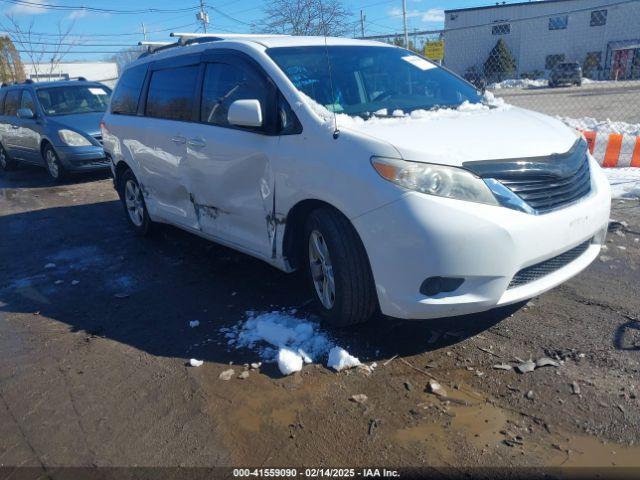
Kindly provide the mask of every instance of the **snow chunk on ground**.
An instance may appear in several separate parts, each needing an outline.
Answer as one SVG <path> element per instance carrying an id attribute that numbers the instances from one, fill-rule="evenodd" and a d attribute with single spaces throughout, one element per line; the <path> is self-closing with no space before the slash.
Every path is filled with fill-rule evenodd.
<path id="1" fill-rule="evenodd" d="M 607 177 L 611 186 L 611 190 L 612 198 L 617 199 L 636 199 L 640 198 L 640 168 L 634 167 L 629 167 L 625 168 L 606 168 L 602 170 Z"/>
<path id="2" fill-rule="evenodd" d="M 303 360 L 301 356 L 296 352 L 287 348 L 280 348 L 277 357 L 278 368 L 283 375 L 288 375 L 292 373 L 297 372 L 301 370 L 303 365 Z"/>
<path id="3" fill-rule="evenodd" d="M 361 363 L 359 359 L 351 355 L 344 349 L 336 346 L 329 351 L 329 356 L 327 366 L 334 369 L 339 372 L 344 369 L 352 368 L 361 365 Z"/>
<path id="4" fill-rule="evenodd" d="M 614 133 L 623 134 L 631 136 L 640 136 L 640 124 L 632 124 L 624 122 L 611 121 L 610 119 L 601 121 L 591 117 L 585 117 L 576 119 L 574 118 L 557 116 L 557 118 L 570 127 L 579 130 L 583 130 L 592 131 L 603 134 L 609 134 Z"/>
<path id="5" fill-rule="evenodd" d="M 318 362 L 329 353 L 329 361 L 328 366 L 339 370 L 359 365 L 360 361 L 341 348 L 336 346 L 327 334 L 321 331 L 319 323 L 307 318 L 298 318 L 294 316 L 296 309 L 257 313 L 253 311 L 245 312 L 249 319 L 239 322 L 231 328 L 225 327 L 219 330 L 226 337 L 228 346 L 236 348 L 250 348 L 257 352 L 263 361 L 270 362 L 276 362 L 281 372 L 285 375 L 301 370 L 304 363 Z"/>
<path id="6" fill-rule="evenodd" d="M 203 361 L 192 358 L 189 362 L 192 367 L 198 367 L 203 365 Z"/>
<path id="7" fill-rule="evenodd" d="M 275 361 L 279 348 L 288 348 L 294 352 L 302 351 L 307 358 L 312 362 L 323 356 L 332 347 L 332 343 L 327 335 L 320 331 L 320 324 L 307 319 L 302 319 L 295 317 L 286 311 L 273 311 L 256 315 L 252 312 L 247 312 L 249 318 L 245 321 L 239 323 L 227 331 L 225 335 L 228 340 L 228 345 L 256 349 L 263 360 L 268 361 Z"/>

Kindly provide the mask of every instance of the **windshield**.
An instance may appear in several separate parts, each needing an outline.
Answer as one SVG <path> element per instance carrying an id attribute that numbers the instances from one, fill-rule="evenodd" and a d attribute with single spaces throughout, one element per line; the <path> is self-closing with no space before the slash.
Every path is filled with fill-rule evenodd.
<path id="1" fill-rule="evenodd" d="M 103 112 L 106 110 L 110 96 L 110 90 L 100 86 L 75 85 L 71 86 L 63 86 L 47 88 L 41 88 L 37 90 L 37 95 L 42 108 L 46 115 L 51 116 Z"/>
<path id="2" fill-rule="evenodd" d="M 405 113 L 421 109 L 456 108 L 464 102 L 479 103 L 482 99 L 480 93 L 472 86 L 452 74 L 417 55 L 399 48 L 370 46 L 310 46 L 306 47 L 282 47 L 267 49 L 269 55 L 299 90 L 329 110 L 341 113 L 366 117 L 373 115 L 393 115 L 394 111 L 400 110 Z M 327 51 L 332 73 L 333 95 L 328 72 Z"/>

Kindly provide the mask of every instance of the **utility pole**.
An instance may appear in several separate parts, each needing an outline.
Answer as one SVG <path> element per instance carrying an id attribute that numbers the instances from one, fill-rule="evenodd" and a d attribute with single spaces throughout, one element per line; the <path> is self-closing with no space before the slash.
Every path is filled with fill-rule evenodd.
<path id="1" fill-rule="evenodd" d="M 364 24 L 366 17 L 363 10 L 360 10 L 360 15 L 361 33 L 361 37 L 364 37 L 365 35 L 365 29 Z"/>
<path id="2" fill-rule="evenodd" d="M 148 40 L 148 37 L 146 28 L 144 22 L 141 22 L 141 26 L 143 35 L 143 40 L 146 41 Z"/>
<path id="3" fill-rule="evenodd" d="M 407 17 L 406 0 L 402 0 L 403 23 L 404 35 L 404 47 L 407 48 L 409 47 L 408 35 L 407 24 Z"/>
<path id="4" fill-rule="evenodd" d="M 209 18 L 208 14 L 206 10 L 206 6 L 204 0 L 200 0 L 200 10 L 196 15 L 196 19 L 201 22 L 202 22 L 202 26 L 204 33 L 207 33 L 207 26 L 209 22 Z"/>

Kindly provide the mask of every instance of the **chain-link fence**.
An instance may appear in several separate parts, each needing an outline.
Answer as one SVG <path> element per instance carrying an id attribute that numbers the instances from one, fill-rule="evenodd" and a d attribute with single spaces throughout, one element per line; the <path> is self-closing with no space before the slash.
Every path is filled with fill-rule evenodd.
<path id="1" fill-rule="evenodd" d="M 603 135 L 624 134 L 622 149 L 628 149 L 631 163 L 635 148 L 636 166 L 640 166 L 640 57 L 640 0 L 554 0 L 462 9 L 445 11 L 445 30 L 409 33 L 409 47 L 437 61 L 479 87 L 484 88 L 511 104 L 558 117 L 573 127 Z M 374 38 L 396 44 L 404 44 L 401 33 Z"/>

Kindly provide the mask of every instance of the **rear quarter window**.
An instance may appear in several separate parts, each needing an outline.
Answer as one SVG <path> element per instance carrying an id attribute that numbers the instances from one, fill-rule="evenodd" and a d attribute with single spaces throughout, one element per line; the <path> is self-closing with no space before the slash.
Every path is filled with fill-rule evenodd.
<path id="1" fill-rule="evenodd" d="M 187 121 L 192 119 L 195 89 L 198 76 L 199 65 L 153 70 L 149 85 L 146 106 L 146 116 L 166 119 Z"/>
<path id="2" fill-rule="evenodd" d="M 119 81 L 111 100 L 111 113 L 127 115 L 134 115 L 137 113 L 138 103 L 146 74 L 148 66 L 146 63 L 126 70 Z"/>

